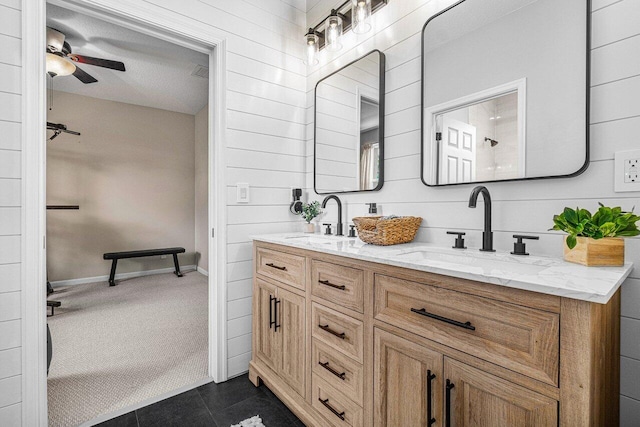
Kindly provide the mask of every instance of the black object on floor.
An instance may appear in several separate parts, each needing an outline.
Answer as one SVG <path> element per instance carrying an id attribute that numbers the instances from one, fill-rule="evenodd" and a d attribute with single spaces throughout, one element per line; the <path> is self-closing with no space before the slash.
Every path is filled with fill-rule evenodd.
<path id="1" fill-rule="evenodd" d="M 247 374 L 219 384 L 211 383 L 153 404 L 98 425 L 104 427 L 194 426 L 223 427 L 228 427 L 256 415 L 260 416 L 266 427 L 304 427 L 304 424 L 265 386 L 255 387 L 248 379 Z"/>
<path id="2" fill-rule="evenodd" d="M 50 307 L 51 309 L 51 314 L 46 316 L 49 317 L 54 315 L 54 308 L 62 306 L 60 301 L 57 301 L 47 300 L 47 307 Z"/>
<path id="3" fill-rule="evenodd" d="M 164 255 L 173 255 L 175 270 L 175 274 L 179 277 L 183 277 L 183 276 L 180 270 L 177 254 L 180 253 L 185 253 L 185 249 L 181 247 L 174 247 L 176 248 L 153 249 L 146 250 L 128 251 L 107 253 L 103 254 L 103 260 L 113 260 L 110 274 L 109 283 L 110 286 L 115 286 L 115 278 L 117 263 L 119 259 L 137 258 Z"/>

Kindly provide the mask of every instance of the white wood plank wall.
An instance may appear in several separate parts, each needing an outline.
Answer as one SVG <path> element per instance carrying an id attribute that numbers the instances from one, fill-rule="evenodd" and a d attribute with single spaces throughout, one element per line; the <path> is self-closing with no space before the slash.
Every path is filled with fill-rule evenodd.
<path id="1" fill-rule="evenodd" d="M 21 226 L 21 59 L 21 0 L 0 0 L 0 425 L 16 426 L 21 424 L 21 322 L 20 252 Z"/>
<path id="2" fill-rule="evenodd" d="M 385 8 L 373 16 L 374 31 L 366 35 L 346 34 L 343 40 L 343 49 L 337 53 L 321 52 L 320 64 L 310 72 L 307 84 L 307 137 L 306 190 L 313 198 L 320 199 L 313 191 L 313 88 L 319 79 L 373 49 L 381 49 L 387 56 L 386 93 L 385 185 L 379 193 L 344 195 L 347 219 L 366 213 L 365 202 L 379 202 L 384 214 L 419 215 L 424 218 L 418 240 L 451 245 L 447 230 L 466 230 L 469 246 L 481 246 L 482 212 L 467 208 L 470 186 L 455 188 L 428 188 L 420 182 L 420 44 L 422 27 L 429 17 L 453 2 L 448 0 L 391 0 Z M 593 0 L 592 111 L 591 120 L 592 158 L 588 171 L 577 178 L 523 183 L 497 183 L 487 185 L 492 193 L 496 247 L 502 251 L 512 250 L 513 233 L 527 233 L 541 235 L 540 241 L 528 243 L 531 253 L 561 256 L 561 236 L 549 231 L 552 216 L 566 205 L 596 209 L 598 201 L 627 209 L 640 208 L 640 193 L 614 193 L 613 188 L 613 152 L 640 147 L 637 135 L 640 124 L 640 25 L 640 0 Z M 622 328 L 622 367 L 621 408 L 622 426 L 637 426 L 640 421 L 640 268 L 636 268 L 623 287 Z M 307 22 L 313 25 L 340 2 L 335 0 L 308 0 Z M 626 258 L 640 267 L 640 238 L 627 239 Z M 323 222 L 337 221 L 335 209 L 330 208 Z"/>
<path id="3" fill-rule="evenodd" d="M 292 187 L 302 187 L 304 183 L 304 144 L 306 128 L 306 68 L 302 63 L 302 46 L 300 39 L 304 33 L 306 21 L 304 0 L 244 0 L 240 1 L 216 0 L 192 0 L 177 2 L 173 0 L 144 0 L 150 9 L 162 8 L 166 11 L 191 18 L 199 23 L 213 27 L 227 40 L 228 53 L 227 58 L 227 168 L 226 175 L 227 187 L 228 243 L 227 247 L 228 373 L 230 378 L 247 371 L 251 353 L 252 256 L 250 235 L 294 230 L 300 220 L 287 211 Z M 236 185 L 239 181 L 249 183 L 251 203 L 247 204 L 236 204 Z M 102 0 L 108 5 L 119 0 Z"/>

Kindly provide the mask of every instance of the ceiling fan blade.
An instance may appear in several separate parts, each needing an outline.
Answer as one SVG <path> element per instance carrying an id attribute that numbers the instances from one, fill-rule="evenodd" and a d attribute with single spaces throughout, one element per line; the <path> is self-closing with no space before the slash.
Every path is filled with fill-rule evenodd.
<path id="1" fill-rule="evenodd" d="M 121 71 L 126 71 L 124 63 L 117 61 L 110 60 L 92 57 L 74 54 L 69 55 L 69 57 L 76 62 L 82 63 L 84 64 L 102 67 L 116 70 Z"/>
<path id="2" fill-rule="evenodd" d="M 94 83 L 98 81 L 98 80 L 80 68 L 76 66 L 76 71 L 72 74 L 81 81 L 86 84 Z"/>

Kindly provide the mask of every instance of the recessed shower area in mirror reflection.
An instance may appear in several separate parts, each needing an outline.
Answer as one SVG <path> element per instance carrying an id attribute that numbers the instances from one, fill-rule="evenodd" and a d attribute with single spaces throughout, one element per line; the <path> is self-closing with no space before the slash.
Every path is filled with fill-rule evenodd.
<path id="1" fill-rule="evenodd" d="M 589 70 L 589 2 L 582 0 L 491 0 L 462 0 L 429 20 L 424 26 L 422 36 L 422 180 L 430 186 L 525 179 L 574 176 L 584 171 L 588 164 Z"/>
<path id="2" fill-rule="evenodd" d="M 321 80 L 316 86 L 315 97 L 315 167 L 314 171 L 315 191 L 320 194 L 366 191 L 375 191 L 383 185 L 383 172 L 384 132 L 383 128 L 384 114 L 384 55 L 378 51 L 374 51 Z"/>
<path id="3" fill-rule="evenodd" d="M 431 170 L 439 172 L 437 179 L 439 184 L 448 184 L 481 181 L 488 181 L 521 178 L 525 176 L 525 152 L 524 117 L 519 117 L 518 92 L 514 91 L 478 102 L 435 114 L 435 122 L 436 144 L 432 147 L 435 151 L 430 158 L 437 163 Z"/>

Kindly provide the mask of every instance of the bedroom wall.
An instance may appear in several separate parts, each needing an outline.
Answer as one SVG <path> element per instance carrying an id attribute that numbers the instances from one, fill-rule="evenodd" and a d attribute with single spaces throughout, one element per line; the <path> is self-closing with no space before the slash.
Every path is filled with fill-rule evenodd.
<path id="1" fill-rule="evenodd" d="M 108 275 L 112 263 L 101 258 L 105 252 L 110 252 L 180 246 L 186 248 L 186 253 L 178 257 L 182 266 L 195 265 L 194 223 L 195 219 L 195 117 L 191 115 L 61 92 L 53 92 L 53 110 L 48 111 L 48 120 L 55 123 L 64 123 L 69 129 L 80 132 L 81 136 L 63 134 L 47 144 L 47 205 L 80 205 L 79 211 L 51 210 L 47 211 L 47 265 L 50 280 L 55 287 L 55 282 Z M 120 260 L 117 273 L 146 271 L 173 267 L 172 256 L 162 259 L 157 257 Z"/>
<path id="2" fill-rule="evenodd" d="M 513 233 L 539 234 L 540 241 L 527 244 L 531 253 L 562 256 L 562 235 L 549 231 L 552 216 L 566 205 L 596 209 L 598 201 L 628 209 L 640 207 L 640 193 L 613 193 L 613 152 L 638 148 L 637 131 L 640 125 L 640 64 L 637 53 L 640 48 L 640 2 L 633 0 L 593 0 L 592 65 L 591 162 L 587 171 L 577 178 L 523 183 L 497 183 L 487 185 L 492 194 L 496 248 L 501 251 L 511 251 Z M 317 80 L 375 48 L 382 50 L 387 58 L 386 86 L 385 157 L 385 181 L 383 189 L 378 193 L 341 196 L 347 203 L 346 218 L 366 214 L 365 202 L 379 202 L 384 214 L 419 215 L 425 218 L 418 235 L 418 240 L 448 245 L 452 242 L 446 230 L 466 230 L 469 247 L 480 247 L 482 226 L 482 211 L 466 208 L 471 186 L 452 188 L 428 188 L 420 182 L 420 46 L 422 25 L 436 12 L 453 3 L 448 0 L 391 0 L 385 8 L 373 16 L 374 31 L 361 37 L 349 32 L 343 39 L 344 50 L 330 56 L 328 51 L 321 54 L 320 65 L 310 72 L 307 85 L 308 128 L 307 137 L 307 188 L 311 198 L 320 199 L 313 191 L 313 88 Z M 640 300 L 640 269 L 636 269 L 622 287 L 621 398 L 622 426 L 635 426 L 640 418 Z M 313 25 L 340 2 L 332 0 L 309 0 L 308 21 Z M 640 266 L 640 238 L 627 239 L 626 259 Z M 335 208 L 330 208 L 322 222 L 336 221 Z"/>

